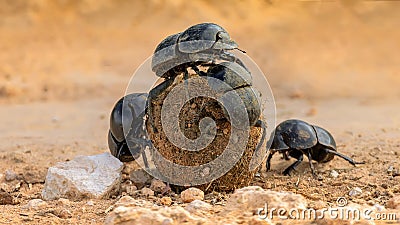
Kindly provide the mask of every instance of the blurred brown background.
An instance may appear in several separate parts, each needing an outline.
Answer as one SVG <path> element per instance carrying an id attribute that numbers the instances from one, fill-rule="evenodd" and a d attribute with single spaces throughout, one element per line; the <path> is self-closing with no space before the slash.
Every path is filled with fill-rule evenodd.
<path id="1" fill-rule="evenodd" d="M 29 172 L 43 180 L 31 187 L 24 182 L 19 190 L 13 193 L 15 198 L 21 199 L 21 204 L 1 206 L 0 224 L 51 223 L 103 224 L 106 212 L 116 200 L 99 200 L 91 207 L 84 201 L 56 207 L 71 210 L 73 217 L 67 220 L 59 219 L 47 210 L 27 212 L 23 210 L 29 199 L 40 197 L 47 168 L 56 163 L 72 159 L 78 155 L 90 155 L 108 152 L 107 138 L 110 112 L 116 101 L 123 95 L 131 77 L 140 64 L 150 57 L 158 43 L 168 35 L 181 31 L 196 23 L 213 22 L 223 26 L 265 73 L 275 96 L 278 122 L 291 118 L 301 119 L 328 129 L 335 138 L 340 152 L 366 164 L 354 168 L 338 158 L 318 168 L 328 178 L 318 183 L 311 180 L 308 162 L 303 162 L 297 175 L 290 178 L 278 176 L 291 162 L 284 162 L 277 157 L 272 160 L 272 171 L 265 175 L 265 181 L 277 191 L 293 191 L 313 200 L 321 200 L 331 207 L 339 196 L 346 196 L 351 187 L 361 187 L 364 195 L 350 198 L 353 202 L 385 205 L 385 195 L 399 190 L 399 177 L 389 180 L 388 167 L 400 169 L 400 1 L 373 1 L 331 0 L 323 1 L 234 0 L 228 1 L 194 0 L 152 0 L 148 1 L 110 0 L 0 0 L 0 178 L 1 190 L 5 184 L 14 189 L 16 183 L 5 183 L 1 179 L 6 170 L 11 169 L 21 176 Z M 337 179 L 328 179 L 331 168 L 341 173 Z M 269 129 L 277 125 L 267 121 Z"/>
<path id="2" fill-rule="evenodd" d="M 287 96 L 302 96 L 310 99 L 339 97 L 376 98 L 399 98 L 400 32 L 400 16 L 398 12 L 400 2 L 394 1 L 272 1 L 262 0 L 240 1 L 175 1 L 171 0 L 135 1 L 119 0 L 115 1 L 97 0 L 42 0 L 36 1 L 14 0 L 1 0 L 0 15 L 0 102 L 18 102 L 56 100 L 66 101 L 88 98 L 104 98 L 117 99 L 122 95 L 131 76 L 140 63 L 151 55 L 156 45 L 167 35 L 183 30 L 198 22 L 214 22 L 223 26 L 247 53 L 261 68 L 267 76 L 277 99 Z"/>

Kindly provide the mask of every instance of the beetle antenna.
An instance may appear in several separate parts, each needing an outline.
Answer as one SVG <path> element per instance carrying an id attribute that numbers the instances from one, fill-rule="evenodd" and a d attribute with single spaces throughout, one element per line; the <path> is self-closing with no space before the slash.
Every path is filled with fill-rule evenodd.
<path id="1" fill-rule="evenodd" d="M 246 53 L 246 51 L 238 48 L 234 48 L 236 49 L 243 53 Z"/>
<path id="2" fill-rule="evenodd" d="M 357 162 L 355 161 L 351 158 L 347 156 L 336 151 L 334 151 L 329 149 L 325 149 L 326 152 L 336 155 L 342 158 L 347 161 L 354 166 L 357 164 L 365 164 L 365 162 Z"/>

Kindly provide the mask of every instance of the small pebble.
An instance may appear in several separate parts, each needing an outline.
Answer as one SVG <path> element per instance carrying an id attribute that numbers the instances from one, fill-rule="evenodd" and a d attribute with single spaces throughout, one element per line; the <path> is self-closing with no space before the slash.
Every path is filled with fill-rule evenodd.
<path id="1" fill-rule="evenodd" d="M 145 187 L 141 189 L 141 194 L 144 196 L 148 197 L 150 196 L 154 196 L 154 191 L 149 188 Z"/>
<path id="2" fill-rule="evenodd" d="M 132 171 L 130 174 L 130 179 L 136 187 L 140 189 L 144 187 L 146 184 L 150 184 L 152 180 L 153 179 L 151 175 L 148 174 L 145 170 L 141 169 L 139 169 Z"/>
<path id="3" fill-rule="evenodd" d="M 392 165 L 388 167 L 390 168 L 387 169 L 387 173 L 389 174 L 393 174 L 392 173 L 394 169 L 394 167 Z"/>
<path id="4" fill-rule="evenodd" d="M 129 206 L 136 201 L 135 200 L 135 199 L 129 196 L 122 196 L 115 204 L 114 206 L 116 207 L 121 206 Z"/>
<path id="5" fill-rule="evenodd" d="M 351 196 L 356 196 L 362 194 L 362 189 L 358 187 L 357 187 L 353 188 L 353 189 L 349 191 L 348 195 Z"/>
<path id="6" fill-rule="evenodd" d="M 161 202 L 159 203 L 166 206 L 170 206 L 172 203 L 172 199 L 169 197 L 162 197 L 159 202 Z"/>
<path id="7" fill-rule="evenodd" d="M 137 190 L 137 187 L 134 185 L 129 185 L 131 186 L 126 186 L 126 193 L 130 195 L 134 195 Z"/>
<path id="8" fill-rule="evenodd" d="M 157 193 L 161 193 L 166 190 L 167 186 L 165 183 L 160 180 L 156 179 L 153 179 L 150 186 L 150 189 Z"/>
<path id="9" fill-rule="evenodd" d="M 374 204 L 373 206 L 376 211 L 380 212 L 385 210 L 385 207 L 379 204 Z"/>
<path id="10" fill-rule="evenodd" d="M 335 170 L 331 170 L 330 175 L 332 178 L 337 178 L 339 175 L 339 173 Z"/>
<path id="11" fill-rule="evenodd" d="M 191 213 L 194 213 L 200 211 L 208 211 L 212 209 L 212 206 L 210 204 L 200 200 L 195 200 L 190 203 L 190 204 L 185 207 L 185 209 Z"/>
<path id="12" fill-rule="evenodd" d="M 189 203 L 195 200 L 203 200 L 204 198 L 204 192 L 197 188 L 189 188 L 182 192 L 181 193 L 181 198 L 183 202 L 188 203 Z"/>
<path id="13" fill-rule="evenodd" d="M 6 170 L 5 175 L 5 180 L 8 181 L 12 181 L 16 179 L 17 177 L 17 175 L 14 171 L 10 170 Z"/>
<path id="14" fill-rule="evenodd" d="M 61 198 L 57 200 L 57 205 L 66 206 L 70 206 L 71 201 L 70 203 L 69 199 L 63 198 Z"/>
<path id="15" fill-rule="evenodd" d="M 268 182 L 264 184 L 264 188 L 267 189 L 271 189 L 272 188 L 272 184 L 269 182 Z"/>
<path id="16" fill-rule="evenodd" d="M 30 200 L 25 206 L 22 207 L 25 209 L 32 209 L 36 210 L 46 208 L 48 204 L 44 201 L 41 199 L 34 199 Z"/>
<path id="17" fill-rule="evenodd" d="M 94 202 L 91 200 L 90 200 L 85 204 L 89 206 L 94 206 Z"/>
<path id="18" fill-rule="evenodd" d="M 396 195 L 390 199 L 389 200 L 386 205 L 388 207 L 386 208 L 396 209 L 400 210 L 400 195 Z"/>
<path id="19" fill-rule="evenodd" d="M 60 218 L 63 219 L 71 218 L 72 217 L 72 213 L 67 209 L 60 209 L 62 210 L 57 210 L 55 211 L 55 215 Z"/>

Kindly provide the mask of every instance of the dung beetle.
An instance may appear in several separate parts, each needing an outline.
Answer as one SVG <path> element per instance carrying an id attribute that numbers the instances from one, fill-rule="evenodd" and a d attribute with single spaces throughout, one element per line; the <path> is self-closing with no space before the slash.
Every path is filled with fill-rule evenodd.
<path id="1" fill-rule="evenodd" d="M 112 110 L 110 118 L 110 128 L 108 134 L 108 143 L 111 154 L 123 162 L 133 161 L 142 155 L 145 165 L 148 164 L 146 156 L 144 151 L 146 147 L 150 145 L 150 141 L 148 140 L 144 126 L 144 120 L 148 95 L 147 93 L 134 93 L 123 97 L 117 102 Z"/>
<path id="2" fill-rule="evenodd" d="M 336 143 L 332 135 L 326 130 L 318 126 L 308 124 L 308 123 L 301 120 L 293 119 L 281 122 L 276 128 L 273 137 L 271 137 L 272 142 L 269 154 L 266 163 L 266 170 L 270 171 L 270 161 L 274 153 L 278 152 L 282 153 L 285 159 L 289 161 L 289 156 L 298 160 L 292 164 L 283 171 L 283 175 L 288 175 L 303 161 L 303 155 L 307 156 L 312 173 L 315 178 L 317 176 L 312 162 L 313 159 L 319 163 L 325 163 L 331 161 L 335 155 L 340 157 L 347 161 L 354 166 L 357 164 L 363 164 L 363 162 L 357 162 L 347 156 L 337 152 Z"/>
<path id="3" fill-rule="evenodd" d="M 250 125 L 254 125 L 260 114 L 259 99 L 251 85 L 251 76 L 249 71 L 240 60 L 228 52 L 228 50 L 238 49 L 237 43 L 230 39 L 228 32 L 218 25 L 213 23 L 201 23 L 188 28 L 183 32 L 168 36 L 157 46 L 152 61 L 152 70 L 159 76 L 166 79 L 160 84 L 152 89 L 149 94 L 149 102 L 153 97 L 157 96 L 170 86 L 174 82 L 174 78 L 179 74 L 184 73 L 184 79 L 186 83 L 189 75 L 187 68 L 192 68 L 199 76 L 222 76 L 221 72 L 226 75 L 220 79 L 235 89 L 243 88 L 238 91 L 246 102 L 258 106 L 249 108 Z M 223 63 L 230 63 L 230 67 L 238 68 L 236 74 L 224 72 L 227 65 Z M 200 71 L 198 66 L 202 66 L 209 67 L 207 72 Z M 221 66 L 217 66 L 216 61 L 220 61 Z"/>
<path id="4" fill-rule="evenodd" d="M 234 90 L 240 97 L 243 102 L 246 109 L 249 121 L 249 125 L 254 125 L 260 117 L 261 113 L 261 102 L 259 94 L 252 86 L 252 78 L 250 72 L 236 63 L 228 62 L 224 62 L 210 67 L 207 71 L 202 77 L 206 78 L 209 77 L 217 79 L 227 84 L 222 86 L 217 82 L 213 79 L 208 79 L 208 83 L 210 87 L 220 93 L 225 93 Z M 239 105 L 241 103 L 230 103 L 235 105 Z M 224 112 L 226 116 L 229 117 L 228 113 Z"/>
<path id="5" fill-rule="evenodd" d="M 196 74 L 202 77 L 211 77 L 216 78 L 224 82 L 230 86 L 229 90 L 223 90 L 223 92 L 234 90 L 241 98 L 246 108 L 250 125 L 263 128 L 262 138 L 257 149 L 262 145 L 265 139 L 266 131 L 266 126 L 260 118 L 261 110 L 261 103 L 259 94 L 252 86 L 252 78 L 249 71 L 240 59 L 228 51 L 238 49 L 238 44 L 231 39 L 227 31 L 217 24 L 211 23 L 201 23 L 188 28 L 183 32 L 171 35 L 166 38 L 156 47 L 151 66 L 156 75 L 165 79 L 162 83 L 152 89 L 149 93 L 149 102 L 173 84 L 175 77 L 183 73 L 183 78 L 186 86 L 189 75 L 188 69 L 192 69 Z M 208 67 L 206 72 L 200 71 L 200 67 Z M 149 122 L 155 130 L 151 114 Z M 229 118 L 228 113 L 224 114 Z M 152 110 L 148 110 L 150 114 Z"/>
<path id="6" fill-rule="evenodd" d="M 228 32 L 218 25 L 213 23 L 201 23 L 188 28 L 183 32 L 171 35 L 167 37 L 156 47 L 151 65 L 152 71 L 156 73 L 157 76 L 168 79 L 175 78 L 179 73 L 184 73 L 186 80 L 188 76 L 187 68 L 192 68 L 196 73 L 200 73 L 198 66 L 209 63 L 210 61 L 221 60 L 231 61 L 239 63 L 244 67 L 244 64 L 232 54 L 226 51 L 231 50 L 238 49 L 237 43 L 230 39 Z"/>

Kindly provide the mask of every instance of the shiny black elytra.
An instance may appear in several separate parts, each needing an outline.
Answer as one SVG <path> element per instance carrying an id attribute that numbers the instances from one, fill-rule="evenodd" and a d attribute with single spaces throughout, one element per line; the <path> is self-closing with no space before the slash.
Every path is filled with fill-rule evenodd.
<path id="1" fill-rule="evenodd" d="M 349 157 L 338 152 L 337 153 L 336 143 L 332 135 L 326 130 L 318 126 L 312 125 L 300 120 L 293 119 L 284 121 L 276 127 L 274 135 L 272 139 L 272 143 L 266 164 L 266 170 L 270 171 L 270 161 L 274 153 L 278 152 L 282 153 L 285 159 L 289 161 L 289 156 L 298 160 L 283 171 L 283 175 L 288 175 L 303 161 L 303 155 L 307 156 L 313 176 L 316 177 L 315 169 L 312 163 L 312 159 L 320 163 L 325 163 L 331 161 L 335 155 L 344 159 L 354 166 L 357 164 L 363 164 L 363 162 L 356 162 Z"/>
<path id="2" fill-rule="evenodd" d="M 144 93 L 134 93 L 123 97 L 116 103 L 111 113 L 110 120 L 110 128 L 108 134 L 108 143 L 111 154 L 123 162 L 133 161 L 142 155 L 145 165 L 148 166 L 147 159 L 144 151 L 146 147 L 150 145 L 144 126 L 144 120 L 147 101 L 148 94 Z"/>
<path id="3" fill-rule="evenodd" d="M 191 26 L 182 32 L 168 36 L 156 47 L 151 65 L 153 73 L 154 71 L 157 76 L 168 79 L 175 78 L 176 74 L 185 73 L 185 79 L 188 78 L 187 68 L 191 68 L 197 72 L 195 73 L 200 73 L 197 67 L 198 66 L 208 62 L 210 60 L 210 56 L 214 56 L 214 60 L 225 60 L 239 63 L 244 67 L 243 63 L 232 54 L 227 51 L 229 50 L 238 49 L 238 44 L 231 39 L 227 31 L 219 25 L 212 23 L 202 23 Z M 209 56 L 204 57 L 204 54 Z"/>

